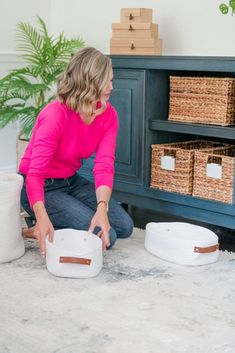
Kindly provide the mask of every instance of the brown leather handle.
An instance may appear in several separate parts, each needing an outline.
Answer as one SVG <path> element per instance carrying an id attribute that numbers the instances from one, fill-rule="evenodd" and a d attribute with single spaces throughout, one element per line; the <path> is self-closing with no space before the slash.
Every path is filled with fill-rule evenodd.
<path id="1" fill-rule="evenodd" d="M 91 259 L 83 258 L 72 257 L 60 256 L 59 261 L 61 263 L 70 263 L 77 264 L 88 265 L 88 267 L 91 263 Z"/>
<path id="2" fill-rule="evenodd" d="M 128 30 L 130 31 L 134 31 L 134 29 L 130 23 Z"/>
<path id="3" fill-rule="evenodd" d="M 199 253 L 209 253 L 217 251 L 219 249 L 219 245 L 217 244 L 212 246 L 206 247 L 194 247 L 194 252 Z"/>
<path id="4" fill-rule="evenodd" d="M 134 18 L 131 12 L 129 15 L 129 20 L 133 20 Z"/>

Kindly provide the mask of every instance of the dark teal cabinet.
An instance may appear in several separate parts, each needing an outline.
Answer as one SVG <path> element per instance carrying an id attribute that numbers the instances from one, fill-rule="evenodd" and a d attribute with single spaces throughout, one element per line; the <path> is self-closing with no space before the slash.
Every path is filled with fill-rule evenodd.
<path id="1" fill-rule="evenodd" d="M 143 184 L 143 169 L 144 163 L 143 159 L 144 143 L 144 127 L 145 119 L 143 119 L 144 113 L 145 72 L 145 70 L 124 70 L 114 70 L 113 90 L 110 99 L 110 101 L 117 110 L 119 118 L 119 131 L 118 135 L 115 165 L 116 175 L 115 180 L 127 183 L 139 184 Z"/>
<path id="2" fill-rule="evenodd" d="M 231 205 L 180 194 L 167 192 L 150 188 L 151 152 L 151 144 L 197 139 L 202 137 L 235 144 L 235 127 L 225 127 L 173 122 L 168 120 L 169 98 L 169 76 L 174 75 L 230 77 L 235 77 L 235 58 L 223 57 L 197 57 L 153 56 L 118 56 L 111 56 L 114 72 L 113 90 L 110 100 L 118 112 L 120 125 L 117 146 L 114 192 L 115 197 L 121 202 L 157 211 L 207 223 L 235 229 L 235 204 Z"/>

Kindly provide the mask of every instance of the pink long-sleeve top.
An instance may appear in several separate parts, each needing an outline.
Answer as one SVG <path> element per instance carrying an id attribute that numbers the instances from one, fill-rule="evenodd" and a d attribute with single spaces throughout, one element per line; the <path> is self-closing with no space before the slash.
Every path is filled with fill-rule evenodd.
<path id="1" fill-rule="evenodd" d="M 118 119 L 116 111 L 109 102 L 105 111 L 96 117 L 92 123 L 88 125 L 84 123 L 79 114 L 72 110 L 65 104 L 58 101 L 53 101 L 46 106 L 40 113 L 36 121 L 31 138 L 21 161 L 19 168 L 19 172 L 23 173 L 26 177 L 26 189 L 31 208 L 37 201 L 44 201 L 44 179 L 49 178 L 68 178 L 75 174 L 77 170 L 81 167 L 81 159 L 88 158 L 95 152 L 95 164 L 93 170 L 96 190 L 101 185 L 109 186 L 112 190 L 113 185 L 114 169 L 114 163 L 116 144 L 116 140 L 118 129 Z"/>

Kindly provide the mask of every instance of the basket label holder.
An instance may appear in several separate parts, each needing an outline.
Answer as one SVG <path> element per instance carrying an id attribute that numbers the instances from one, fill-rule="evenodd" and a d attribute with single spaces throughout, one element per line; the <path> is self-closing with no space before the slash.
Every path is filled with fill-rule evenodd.
<path id="1" fill-rule="evenodd" d="M 221 157 L 215 157 L 209 156 L 208 159 L 206 166 L 206 176 L 209 177 L 216 179 L 222 179 L 222 161 Z"/>
<path id="2" fill-rule="evenodd" d="M 175 157 L 173 156 L 167 155 L 165 155 L 161 157 L 161 169 L 174 171 L 175 169 Z"/>

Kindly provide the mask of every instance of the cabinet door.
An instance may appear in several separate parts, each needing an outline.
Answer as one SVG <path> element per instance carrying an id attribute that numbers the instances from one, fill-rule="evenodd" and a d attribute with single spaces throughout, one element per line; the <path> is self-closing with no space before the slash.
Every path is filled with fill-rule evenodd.
<path id="1" fill-rule="evenodd" d="M 115 69 L 114 71 L 113 90 L 110 99 L 111 104 L 114 106 L 118 113 L 119 121 L 119 130 L 117 142 L 117 146 L 115 164 L 115 182 L 123 181 L 137 184 L 143 184 L 143 159 L 144 127 L 144 107 L 145 85 L 145 70 L 127 70 Z"/>

